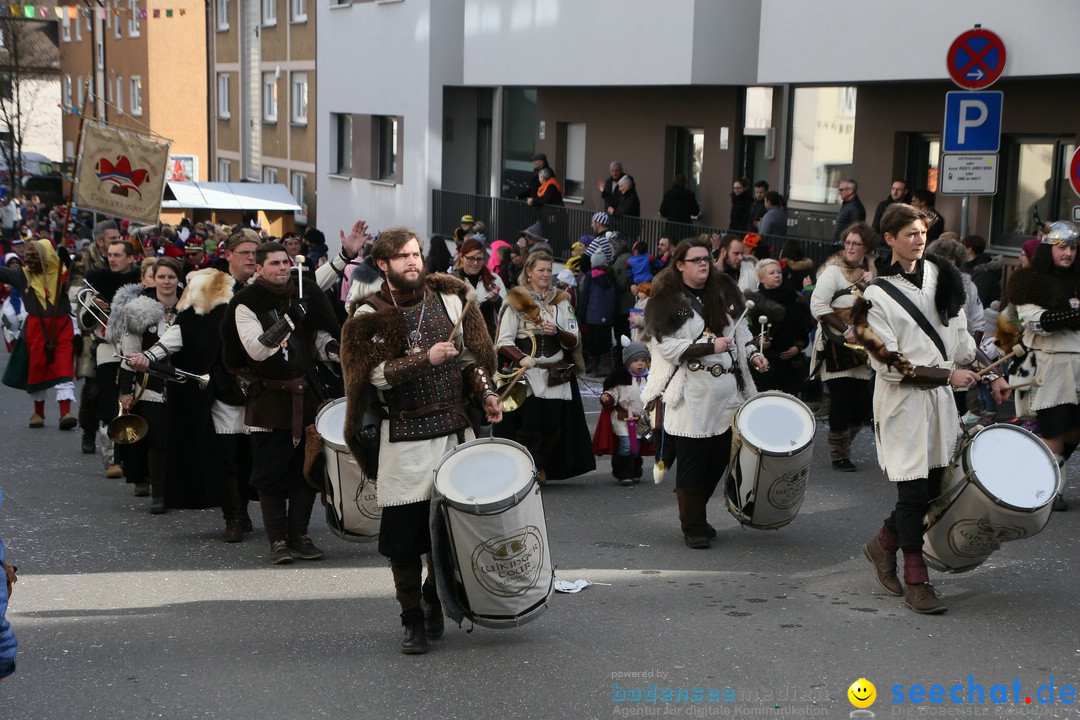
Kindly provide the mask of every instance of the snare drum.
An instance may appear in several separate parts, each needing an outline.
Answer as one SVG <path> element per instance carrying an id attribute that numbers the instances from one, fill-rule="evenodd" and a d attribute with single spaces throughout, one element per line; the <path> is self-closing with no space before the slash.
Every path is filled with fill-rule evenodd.
<path id="1" fill-rule="evenodd" d="M 512 441 L 492 437 L 468 441 L 447 452 L 436 466 L 434 484 L 439 497 L 438 516 L 447 532 L 450 558 L 453 569 L 455 598 L 469 619 L 480 625 L 493 628 L 509 628 L 531 621 L 546 608 L 554 589 L 554 578 L 547 538 L 543 504 L 534 463 L 526 448 Z"/>
<path id="2" fill-rule="evenodd" d="M 1051 452 L 1039 438 L 1022 428 L 1005 424 L 997 424 L 982 429 L 965 442 L 940 497 L 933 501 L 928 516 L 930 522 L 923 539 L 923 554 L 928 565 L 942 572 L 964 572 L 981 564 L 1004 542 L 1033 536 L 1041 531 L 1048 522 L 1060 478 L 1058 467 Z"/>
<path id="3" fill-rule="evenodd" d="M 743 403 L 735 413 L 731 461 L 728 468 L 725 494 L 729 510 L 741 524 L 758 529 L 775 529 L 787 524 L 795 518 L 801 506 L 812 456 L 815 425 L 813 414 L 806 405 L 793 396 L 777 391 L 761 392 Z"/>
<path id="4" fill-rule="evenodd" d="M 379 532 L 382 512 L 377 503 L 375 482 L 364 475 L 345 442 L 344 431 L 346 408 L 346 398 L 340 398 L 326 405 L 316 416 L 315 424 L 317 432 L 322 436 L 326 463 L 325 491 L 326 517 L 329 528 L 342 539 L 354 541 L 365 541 L 375 538 Z"/>

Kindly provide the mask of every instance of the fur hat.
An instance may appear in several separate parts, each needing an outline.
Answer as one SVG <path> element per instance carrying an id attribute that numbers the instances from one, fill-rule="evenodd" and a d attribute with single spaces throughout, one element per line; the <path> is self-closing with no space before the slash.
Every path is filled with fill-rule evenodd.
<path id="1" fill-rule="evenodd" d="M 650 354 L 646 346 L 639 342 L 631 341 L 627 336 L 622 336 L 620 341 L 623 347 L 622 353 L 623 365 L 628 366 L 635 360 L 641 358 L 650 359 Z"/>

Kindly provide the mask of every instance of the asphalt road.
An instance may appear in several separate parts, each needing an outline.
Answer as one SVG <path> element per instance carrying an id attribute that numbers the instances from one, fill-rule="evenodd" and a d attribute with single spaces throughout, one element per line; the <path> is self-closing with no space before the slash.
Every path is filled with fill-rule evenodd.
<path id="1" fill-rule="evenodd" d="M 46 429 L 27 429 L 31 406 L 27 395 L 0 387 L 0 427 L 4 498 L 0 531 L 20 575 L 8 616 L 20 640 L 17 674 L 0 686 L 0 718 L 591 718 L 616 716 L 849 717 L 848 686 L 861 677 L 877 686 L 876 716 L 1076 716 L 1067 688 L 1080 686 L 1080 640 L 1077 633 L 1078 512 L 1056 513 L 1040 536 L 1005 545 L 977 570 L 957 575 L 930 574 L 950 605 L 944 616 L 917 616 L 878 588 L 861 550 L 894 500 L 894 491 L 877 468 L 869 431 L 855 441 L 856 474 L 834 473 L 827 459 L 824 426 L 819 424 L 805 502 L 795 522 L 775 532 L 744 529 L 727 513 L 718 494 L 709 507 L 720 536 L 711 550 L 688 550 L 682 543 L 671 482 L 619 488 L 607 473 L 607 460 L 590 476 L 551 484 L 543 490 L 551 551 L 558 579 L 595 582 L 578 594 L 556 594 L 546 612 L 524 627 L 506 630 L 449 628 L 427 656 L 403 656 L 389 569 L 372 544 L 345 543 L 331 534 L 316 509 L 312 536 L 328 552 L 325 560 L 270 567 L 266 541 L 258 533 L 233 546 L 219 541 L 222 524 L 216 511 L 181 511 L 153 517 L 123 482 L 105 479 L 99 457 L 80 455 L 78 434 L 59 432 L 51 398 Z M 1066 495 L 1080 507 L 1080 492 L 1072 482 Z"/>

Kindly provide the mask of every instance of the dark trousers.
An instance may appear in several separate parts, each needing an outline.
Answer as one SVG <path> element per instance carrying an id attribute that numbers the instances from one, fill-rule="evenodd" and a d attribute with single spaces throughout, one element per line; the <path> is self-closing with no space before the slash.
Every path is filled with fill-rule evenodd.
<path id="1" fill-rule="evenodd" d="M 304 479 L 302 472 L 304 442 L 293 447 L 291 430 L 274 430 L 269 432 L 252 432 L 250 438 L 253 461 L 251 484 L 257 488 L 267 537 L 270 542 L 292 539 L 308 534 L 308 526 L 317 493 Z"/>
<path id="2" fill-rule="evenodd" d="M 835 378 L 826 382 L 830 392 L 829 429 L 833 432 L 845 432 L 851 429 L 856 429 L 867 422 L 872 414 L 873 385 L 871 381 L 852 378 Z"/>
<path id="3" fill-rule="evenodd" d="M 80 395 L 78 414 L 79 427 L 85 435 L 91 436 L 95 434 L 99 427 L 98 410 L 99 387 L 96 377 L 89 377 L 84 379 Z"/>
<path id="4" fill-rule="evenodd" d="M 727 465 L 731 449 L 732 433 L 730 429 L 721 435 L 703 438 L 690 438 L 668 435 L 666 440 L 674 441 L 677 460 L 675 467 L 676 483 L 675 491 L 679 506 L 680 527 L 686 537 L 702 537 L 708 535 L 707 506 Z"/>
<path id="5" fill-rule="evenodd" d="M 401 616 L 403 624 L 423 621 L 422 601 L 430 605 L 440 605 L 434 578 L 434 566 L 432 553 L 428 553 L 422 557 L 406 559 L 392 559 L 390 563 L 395 587 L 395 595 L 401 609 Z M 421 582 L 425 558 L 428 570 L 427 579 Z"/>
<path id="6" fill-rule="evenodd" d="M 928 472 L 929 477 L 896 483 L 897 489 L 897 500 L 895 508 L 885 520 L 885 527 L 897 537 L 899 546 L 904 553 L 921 553 L 923 545 L 923 537 L 924 529 L 923 520 L 931 500 L 940 495 L 942 480 L 945 468 L 934 468 Z"/>

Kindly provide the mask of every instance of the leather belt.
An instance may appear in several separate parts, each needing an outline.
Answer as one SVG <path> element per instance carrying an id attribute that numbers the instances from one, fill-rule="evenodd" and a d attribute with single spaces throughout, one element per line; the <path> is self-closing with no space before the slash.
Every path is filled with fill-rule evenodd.
<path id="1" fill-rule="evenodd" d="M 715 364 L 707 367 L 704 363 L 697 359 L 693 359 L 687 362 L 687 368 L 691 371 L 706 371 L 715 377 L 731 372 L 731 368 L 726 368 L 719 364 Z"/>
<path id="2" fill-rule="evenodd" d="M 398 415 L 401 420 L 408 420 L 420 418 L 435 412 L 453 409 L 461 407 L 461 403 L 435 403 L 423 407 L 408 411 L 399 411 Z"/>
<path id="3" fill-rule="evenodd" d="M 264 388 L 270 390 L 288 391 L 292 395 L 291 421 L 293 445 L 297 447 L 303 436 L 304 393 L 310 384 L 306 376 L 301 376 L 290 380 L 277 380 L 261 379 Z"/>

